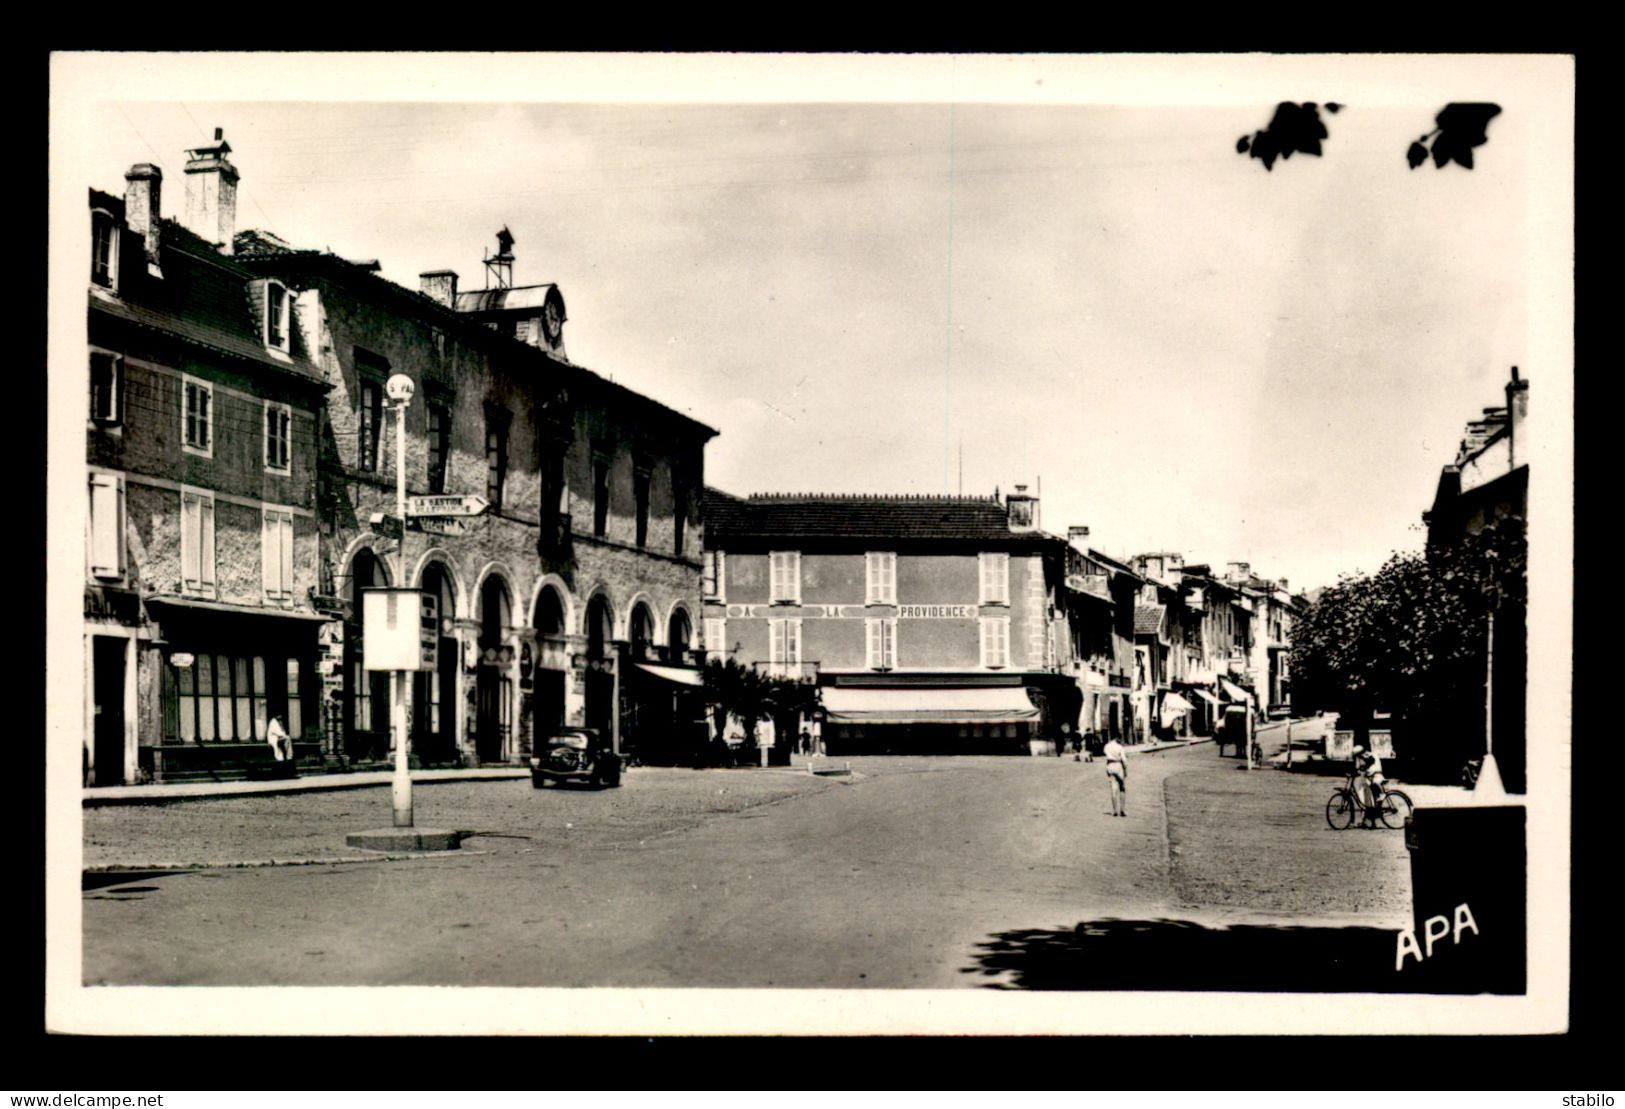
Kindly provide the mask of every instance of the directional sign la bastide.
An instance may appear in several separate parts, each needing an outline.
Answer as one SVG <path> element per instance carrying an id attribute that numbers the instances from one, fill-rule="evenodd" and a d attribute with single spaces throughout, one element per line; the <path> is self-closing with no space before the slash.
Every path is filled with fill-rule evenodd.
<path id="1" fill-rule="evenodd" d="M 490 505 L 485 498 L 475 494 L 445 494 L 441 495 L 422 495 L 407 497 L 407 512 L 409 516 L 438 517 L 471 517 L 483 514 Z"/>

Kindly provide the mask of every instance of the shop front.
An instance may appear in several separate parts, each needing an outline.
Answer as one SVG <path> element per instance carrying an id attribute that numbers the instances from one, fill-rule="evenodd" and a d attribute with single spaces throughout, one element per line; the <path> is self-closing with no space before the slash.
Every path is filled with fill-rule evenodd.
<path id="1" fill-rule="evenodd" d="M 1041 713 L 1025 686 L 1017 684 L 962 686 L 914 684 L 887 686 L 844 686 L 836 684 L 821 690 L 825 721 L 823 735 L 826 751 L 830 756 L 876 754 L 1029 754 L 1029 740 L 1041 737 Z"/>
<path id="2" fill-rule="evenodd" d="M 300 759 L 319 759 L 322 752 L 322 725 L 318 711 L 317 630 L 327 619 L 320 615 L 265 610 L 185 598 L 153 597 L 146 602 L 159 627 L 158 651 L 162 726 L 159 743 L 141 745 L 138 758 L 143 775 L 160 782 L 243 771 L 268 759 L 267 726 L 272 719 L 281 719 Z"/>

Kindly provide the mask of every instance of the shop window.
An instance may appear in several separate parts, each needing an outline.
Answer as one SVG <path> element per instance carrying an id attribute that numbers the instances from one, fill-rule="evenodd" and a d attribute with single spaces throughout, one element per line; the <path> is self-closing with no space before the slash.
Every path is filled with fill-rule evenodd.
<path id="1" fill-rule="evenodd" d="M 265 406 L 265 454 L 264 463 L 266 470 L 284 474 L 290 472 L 291 409 L 288 405 L 266 401 Z"/>
<path id="2" fill-rule="evenodd" d="M 997 552 L 984 552 L 979 555 L 980 604 L 1009 604 L 1009 557 L 1007 553 Z"/>
<path id="3" fill-rule="evenodd" d="M 1001 668 L 1009 665 L 1009 617 L 982 617 L 980 621 L 980 643 L 981 665 L 986 668 Z"/>
<path id="4" fill-rule="evenodd" d="M 896 668 L 895 649 L 897 619 L 893 618 L 870 618 L 865 620 L 867 647 L 867 665 L 870 669 L 888 670 Z"/>
<path id="5" fill-rule="evenodd" d="M 293 515 L 291 511 L 266 507 L 263 511 L 262 534 L 262 562 L 266 600 L 279 604 L 291 604 L 294 588 L 293 561 Z"/>
<path id="6" fill-rule="evenodd" d="M 182 588 L 185 593 L 212 594 L 216 584 L 215 545 L 215 518 L 213 494 L 205 491 L 183 490 L 181 497 Z"/>
<path id="7" fill-rule="evenodd" d="M 99 209 L 92 212 L 92 236 L 91 279 L 95 285 L 117 291 L 118 255 L 118 225 L 110 213 Z"/>
<path id="8" fill-rule="evenodd" d="M 125 562 L 125 494 L 122 474 L 92 473 L 89 478 L 90 494 L 90 573 L 97 578 L 117 579 L 123 577 Z"/>
<path id="9" fill-rule="evenodd" d="M 291 657 L 286 661 L 286 728 L 290 736 L 297 738 L 303 735 L 303 689 L 300 659 Z"/>
<path id="10" fill-rule="evenodd" d="M 799 551 L 782 552 L 770 552 L 770 569 L 771 601 L 775 603 L 800 603 L 801 593 Z"/>
<path id="11" fill-rule="evenodd" d="M 866 557 L 866 575 L 867 583 L 866 600 L 868 604 L 896 604 L 896 554 L 891 552 L 867 552 Z"/>
<path id="12" fill-rule="evenodd" d="M 212 387 L 209 383 L 183 375 L 183 410 L 182 414 L 183 448 L 186 452 L 212 458 Z"/>
<path id="13" fill-rule="evenodd" d="M 123 405 L 123 360 L 119 356 L 95 350 L 90 355 L 90 419 L 103 426 L 115 426 L 122 423 Z"/>
<path id="14" fill-rule="evenodd" d="M 181 742 L 225 742 L 248 743 L 263 741 L 273 694 L 286 695 L 289 731 L 296 736 L 302 729 L 302 716 L 298 711 L 298 660 L 287 659 L 285 672 L 274 676 L 289 683 L 285 689 L 272 690 L 268 683 L 275 672 L 267 666 L 267 657 L 198 653 L 188 668 L 171 667 L 176 709 L 172 716 Z"/>

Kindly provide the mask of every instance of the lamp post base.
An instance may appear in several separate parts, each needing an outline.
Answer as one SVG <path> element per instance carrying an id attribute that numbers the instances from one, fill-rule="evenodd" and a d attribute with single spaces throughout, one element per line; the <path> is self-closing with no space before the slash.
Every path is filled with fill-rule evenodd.
<path id="1" fill-rule="evenodd" d="M 454 830 L 402 828 L 388 828 L 349 833 L 346 837 L 347 846 L 376 851 L 398 852 L 403 851 L 434 851 L 455 850 L 460 848 L 460 834 Z"/>

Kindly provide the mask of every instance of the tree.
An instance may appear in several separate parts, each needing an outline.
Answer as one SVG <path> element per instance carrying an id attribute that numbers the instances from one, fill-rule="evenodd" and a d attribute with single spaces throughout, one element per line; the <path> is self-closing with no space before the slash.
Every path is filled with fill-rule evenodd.
<path id="1" fill-rule="evenodd" d="M 711 660 L 703 673 L 707 700 L 739 718 L 744 724 L 749 741 L 754 739 L 757 721 L 767 717 L 779 717 L 809 712 L 818 704 L 817 687 L 791 678 L 764 675 L 753 668 L 742 665 L 733 658 Z M 786 729 L 778 729 L 775 736 L 776 746 L 788 746 L 793 739 Z"/>
<path id="2" fill-rule="evenodd" d="M 1522 520 L 1513 516 L 1453 544 L 1418 553 L 1394 554 L 1375 575 L 1344 578 L 1324 592 L 1295 625 L 1292 652 L 1295 704 L 1302 708 L 1336 712 L 1363 722 L 1376 710 L 1394 713 L 1401 739 L 1414 746 L 1400 753 L 1444 766 L 1457 765 L 1470 754 L 1482 753 L 1487 618 L 1493 606 L 1521 613 L 1526 604 L 1526 542 Z"/>

